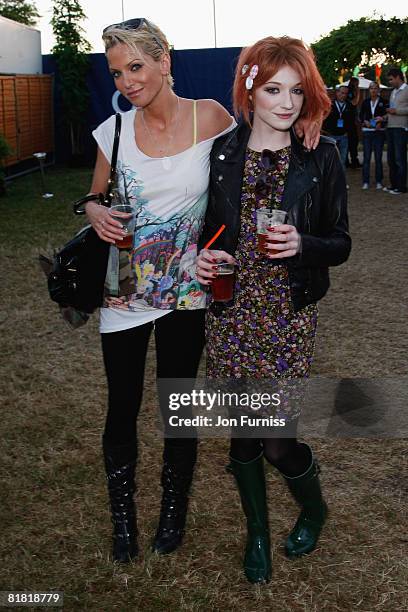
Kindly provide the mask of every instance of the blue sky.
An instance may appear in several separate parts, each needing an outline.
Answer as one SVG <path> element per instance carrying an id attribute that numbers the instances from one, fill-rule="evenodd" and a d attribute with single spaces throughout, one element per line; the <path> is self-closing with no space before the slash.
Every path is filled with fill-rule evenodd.
<path id="1" fill-rule="evenodd" d="M 344 24 L 350 19 L 356 19 L 376 13 L 377 15 L 407 17 L 406 0 L 396 0 L 388 5 L 382 0 L 342 0 L 338 2 L 331 1 L 324 3 L 324 9 L 319 9 L 320 3 L 309 1 L 296 2 L 288 0 L 284 2 L 265 0 L 151 0 L 147 3 L 140 3 L 133 0 L 81 0 L 81 4 L 87 16 L 84 26 L 86 37 L 92 45 L 94 52 L 103 52 L 99 34 L 105 26 L 122 20 L 122 6 L 125 19 L 136 17 L 147 17 L 159 25 L 176 49 L 215 47 L 215 40 L 213 10 L 215 3 L 217 46 L 246 46 L 267 35 L 288 35 L 301 38 L 309 44 L 333 29 Z M 53 44 L 52 32 L 49 22 L 52 12 L 52 0 L 34 0 L 42 17 L 37 27 L 42 32 L 42 52 L 48 53 Z M 140 14 L 143 5 L 147 5 L 145 14 Z"/>

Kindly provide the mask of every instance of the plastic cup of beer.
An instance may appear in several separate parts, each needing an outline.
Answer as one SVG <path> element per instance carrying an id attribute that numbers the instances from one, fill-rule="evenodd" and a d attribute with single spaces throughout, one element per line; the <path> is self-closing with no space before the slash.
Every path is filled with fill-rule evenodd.
<path id="1" fill-rule="evenodd" d="M 256 211 L 258 251 L 264 254 L 274 254 L 279 253 L 279 250 L 271 248 L 266 248 L 267 243 L 274 242 L 268 238 L 268 227 L 275 227 L 284 224 L 286 219 L 286 211 L 266 208 L 261 208 Z"/>
<path id="2" fill-rule="evenodd" d="M 115 245 L 120 249 L 130 249 L 133 244 L 133 237 L 135 226 L 135 212 L 133 207 L 129 204 L 117 204 L 110 207 L 109 212 L 112 217 L 120 222 L 122 226 L 122 230 L 126 232 L 122 240 L 116 240 Z"/>
<path id="3" fill-rule="evenodd" d="M 232 300 L 233 296 L 235 273 L 234 265 L 226 262 L 219 262 L 215 271 L 217 276 L 212 280 L 211 288 L 213 300 L 217 302 L 227 302 Z"/>

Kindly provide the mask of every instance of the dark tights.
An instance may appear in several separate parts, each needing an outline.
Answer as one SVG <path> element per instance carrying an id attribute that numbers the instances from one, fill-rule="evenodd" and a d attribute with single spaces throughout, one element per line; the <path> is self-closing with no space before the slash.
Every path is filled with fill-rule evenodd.
<path id="1" fill-rule="evenodd" d="M 296 422 L 292 422 L 291 427 L 294 437 L 280 438 L 249 439 L 237 438 L 231 438 L 230 454 L 231 458 L 245 463 L 251 461 L 256 458 L 262 453 L 268 462 L 275 467 L 283 474 L 290 477 L 297 476 L 304 473 L 308 468 L 310 464 L 310 452 L 306 446 L 297 442 L 296 435 Z"/>
<path id="2" fill-rule="evenodd" d="M 190 311 L 174 311 L 156 320 L 154 325 L 149 323 L 122 331 L 102 334 L 102 347 L 109 392 L 107 417 L 104 434 L 104 439 L 111 445 L 124 445 L 137 442 L 137 418 L 142 400 L 146 357 L 149 339 L 153 328 L 155 333 L 157 369 L 157 378 L 172 378 L 195 379 L 204 344 L 204 310 L 192 310 Z M 177 460 L 195 460 L 197 445 L 196 438 L 175 439 L 165 438 L 165 456 L 170 453 Z"/>

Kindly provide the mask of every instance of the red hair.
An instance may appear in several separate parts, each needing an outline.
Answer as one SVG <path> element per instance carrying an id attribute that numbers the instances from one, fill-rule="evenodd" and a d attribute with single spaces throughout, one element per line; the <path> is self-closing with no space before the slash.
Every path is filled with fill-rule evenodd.
<path id="1" fill-rule="evenodd" d="M 316 65 L 313 52 L 300 40 L 285 36 L 280 38 L 270 37 L 265 38 L 242 50 L 237 65 L 233 89 L 233 101 L 234 111 L 236 116 L 242 115 L 246 121 L 250 124 L 250 112 L 253 106 L 249 96 L 253 91 L 264 84 L 284 66 L 289 66 L 299 74 L 304 94 L 304 101 L 300 117 L 312 121 L 320 121 L 329 114 L 331 105 L 330 99 L 327 93 L 325 85 Z M 258 73 L 254 80 L 253 89 L 247 91 L 245 83 L 252 65 L 258 65 Z M 243 76 L 242 72 L 244 65 L 249 67 Z"/>

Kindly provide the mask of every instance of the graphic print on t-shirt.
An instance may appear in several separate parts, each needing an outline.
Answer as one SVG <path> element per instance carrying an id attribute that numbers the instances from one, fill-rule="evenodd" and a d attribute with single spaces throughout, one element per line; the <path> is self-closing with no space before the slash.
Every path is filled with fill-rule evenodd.
<path id="1" fill-rule="evenodd" d="M 178 204 L 168 209 L 164 206 L 152 206 L 147 198 L 143 197 L 144 184 L 133 169 L 118 162 L 118 185 L 120 190 L 135 209 L 136 222 L 133 247 L 130 251 L 111 248 L 106 285 L 106 295 L 121 297 L 121 303 L 115 303 L 115 307 L 131 310 L 138 310 L 150 307 L 165 309 L 201 308 L 205 306 L 205 294 L 195 276 L 195 261 L 197 250 L 196 244 L 202 228 L 202 223 L 207 203 L 207 191 L 194 203 L 188 200 L 186 187 L 184 198 L 181 191 Z"/>

